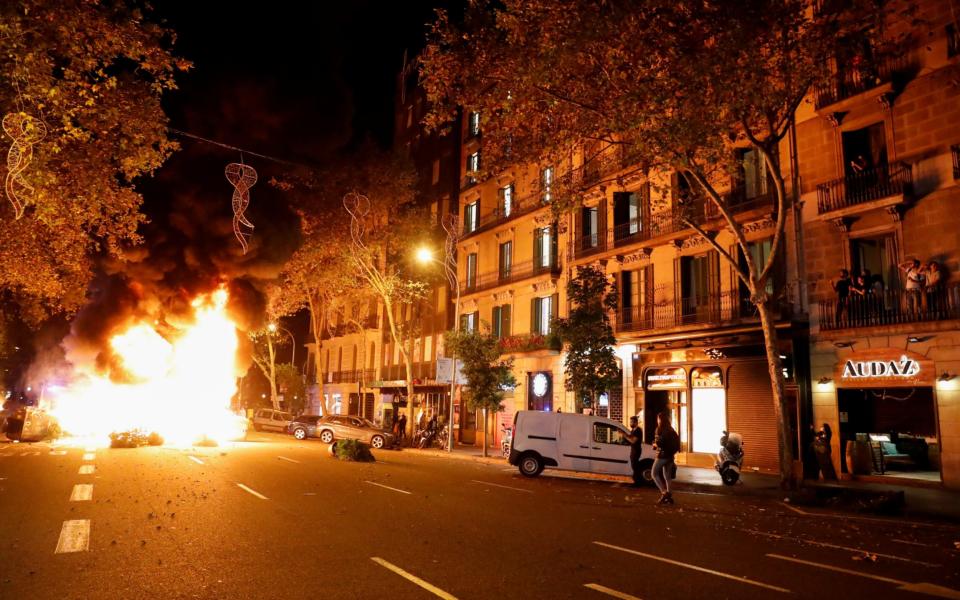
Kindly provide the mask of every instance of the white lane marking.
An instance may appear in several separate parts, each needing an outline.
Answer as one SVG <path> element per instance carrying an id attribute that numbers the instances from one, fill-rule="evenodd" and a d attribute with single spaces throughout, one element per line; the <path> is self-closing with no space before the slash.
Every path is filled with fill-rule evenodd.
<path id="1" fill-rule="evenodd" d="M 470 480 L 471 483 L 486 485 L 507 489 L 528 493 L 533 493 L 532 490 L 514 487 L 504 485 L 495 483 L 478 480 Z"/>
<path id="2" fill-rule="evenodd" d="M 437 596 L 446 600 L 457 600 L 457 598 L 424 580 L 381 558 L 377 557 L 371 557 L 372 561 L 395 573 Z"/>
<path id="3" fill-rule="evenodd" d="M 889 559 L 914 563 L 930 567 L 939 567 L 941 565 L 878 552 L 866 550 L 861 548 L 856 548 L 816 541 L 804 538 L 791 536 L 786 536 L 749 529 L 743 529 L 743 531 L 753 534 L 779 539 L 784 539 L 812 545 L 836 549 L 864 554 L 868 554 Z"/>
<path id="4" fill-rule="evenodd" d="M 780 592 L 791 593 L 789 589 L 759 582 L 743 577 L 709 569 L 686 563 L 626 548 L 613 545 L 598 541 L 593 541 L 594 544 L 627 553 L 678 566 L 728 579 L 742 583 Z"/>
<path id="5" fill-rule="evenodd" d="M 316 496 L 317 494 L 313 492 L 308 492 L 303 494 L 305 496 Z"/>
<path id="6" fill-rule="evenodd" d="M 69 553 L 74 552 L 87 551 L 89 547 L 90 525 L 90 520 L 68 520 L 63 523 L 55 553 Z"/>
<path id="7" fill-rule="evenodd" d="M 798 514 L 809 517 L 830 518 L 848 520 L 855 520 L 881 523 L 889 525 L 900 525 L 910 527 L 922 527 L 942 529 L 944 528 L 957 529 L 956 526 L 943 523 L 935 523 L 919 521 L 909 521 L 898 519 L 881 518 L 860 516 L 847 514 L 830 514 L 826 513 L 805 511 L 785 503 L 780 503 L 788 508 Z"/>
<path id="8" fill-rule="evenodd" d="M 97 448 L 94 446 L 89 446 L 85 447 L 85 452 L 95 452 Z"/>
<path id="9" fill-rule="evenodd" d="M 73 488 L 70 498 L 70 501 L 74 502 L 81 501 L 88 501 L 92 499 L 93 488 L 93 484 L 76 484 Z"/>
<path id="10" fill-rule="evenodd" d="M 776 554 L 765 554 L 769 557 L 818 568 L 871 579 L 895 585 L 901 590 L 921 593 L 944 598 L 960 599 L 960 591 L 930 583 L 924 582 L 911 583 L 891 578 L 843 568 Z"/>
<path id="11" fill-rule="evenodd" d="M 409 495 L 411 496 L 412 492 L 384 485 L 376 482 L 370 481 L 365 480 L 364 482 L 372 485 L 391 490 L 397 492 Z"/>
<path id="12" fill-rule="evenodd" d="M 191 455 L 192 456 L 188 456 L 188 458 L 198 464 L 202 464 L 200 465 L 206 464 L 202 460 L 196 457 Z"/>
<path id="13" fill-rule="evenodd" d="M 95 465 L 80 465 L 78 472 L 79 475 L 87 475 L 94 474 L 95 470 Z"/>
<path id="14" fill-rule="evenodd" d="M 95 453 L 90 452 L 83 454 L 82 459 L 84 461 L 91 461 L 95 460 L 96 456 Z"/>
<path id="15" fill-rule="evenodd" d="M 622 600 L 642 600 L 635 596 L 606 587 L 599 584 L 591 583 L 589 584 L 584 584 L 584 587 Z"/>
<path id="16" fill-rule="evenodd" d="M 264 500 L 270 499 L 241 483 L 236 483 L 237 486 L 245 491 L 258 498 Z"/>
<path id="17" fill-rule="evenodd" d="M 278 456 L 277 458 L 284 461 L 297 464 L 300 464 L 300 461 L 299 461 L 282 456 Z"/>
<path id="18" fill-rule="evenodd" d="M 48 454 L 55 456 L 62 456 L 67 454 L 67 452 L 63 450 L 51 450 Z"/>
<path id="19" fill-rule="evenodd" d="M 27 453 L 26 452 L 25 456 L 37 456 L 41 453 L 38 451 L 35 451 Z"/>
<path id="20" fill-rule="evenodd" d="M 782 502 L 781 504 L 790 510 L 798 514 L 804 515 L 808 515 L 811 513 L 808 513 L 800 509 L 795 507 L 788 503 Z"/>

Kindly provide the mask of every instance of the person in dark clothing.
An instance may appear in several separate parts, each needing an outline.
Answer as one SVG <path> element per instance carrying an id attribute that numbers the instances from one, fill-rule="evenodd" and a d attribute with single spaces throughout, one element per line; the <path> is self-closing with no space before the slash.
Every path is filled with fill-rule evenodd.
<path id="1" fill-rule="evenodd" d="M 840 269 L 838 278 L 832 282 L 832 286 L 837 296 L 837 301 L 835 315 L 836 326 L 840 327 L 843 319 L 844 313 L 848 313 L 850 291 L 852 286 L 852 281 L 847 269 Z"/>
<path id="2" fill-rule="evenodd" d="M 652 473 L 654 481 L 661 493 L 658 504 L 673 504 L 674 502 L 670 488 L 670 483 L 672 472 L 675 467 L 674 456 L 680 449 L 680 441 L 679 436 L 670 423 L 670 413 L 665 411 L 658 414 L 657 419 L 658 423 L 654 439 L 654 448 L 656 455 Z"/>
<path id="3" fill-rule="evenodd" d="M 832 429 L 828 423 L 823 423 L 820 429 L 817 433 L 814 445 L 823 479 L 827 481 L 837 481 L 836 471 L 832 462 L 831 453 Z"/>
<path id="4" fill-rule="evenodd" d="M 398 444 L 402 444 L 406 435 L 406 429 L 407 419 L 405 414 L 401 414 L 398 424 L 398 436 L 396 440 Z"/>
<path id="5" fill-rule="evenodd" d="M 630 432 L 627 437 L 631 444 L 630 461 L 633 473 L 633 486 L 638 487 L 642 485 L 644 481 L 640 464 L 640 458 L 642 453 L 643 435 L 643 429 L 638 426 L 638 418 L 635 416 L 630 418 Z"/>

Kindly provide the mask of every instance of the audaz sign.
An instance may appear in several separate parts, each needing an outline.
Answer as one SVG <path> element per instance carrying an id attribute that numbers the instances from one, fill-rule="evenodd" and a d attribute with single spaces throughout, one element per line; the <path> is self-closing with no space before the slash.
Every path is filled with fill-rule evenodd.
<path id="1" fill-rule="evenodd" d="M 907 351 L 887 348 L 868 350 L 854 353 L 843 359 L 837 366 L 838 384 L 852 387 L 878 387 L 932 385 L 935 375 L 933 362 L 920 355 Z"/>

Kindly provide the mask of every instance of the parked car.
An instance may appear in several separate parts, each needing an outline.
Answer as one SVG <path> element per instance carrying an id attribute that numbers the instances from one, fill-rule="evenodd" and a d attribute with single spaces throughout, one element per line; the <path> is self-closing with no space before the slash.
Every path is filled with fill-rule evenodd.
<path id="1" fill-rule="evenodd" d="M 316 425 L 317 435 L 323 443 L 331 443 L 337 439 L 353 439 L 367 443 L 374 448 L 382 448 L 386 446 L 392 446 L 394 442 L 394 435 L 383 430 L 370 421 L 361 417 L 346 415 L 328 415 L 320 418 Z"/>
<path id="2" fill-rule="evenodd" d="M 254 430 L 259 431 L 267 430 L 286 431 L 288 423 L 293 420 L 293 416 L 289 413 L 282 411 L 271 409 L 259 409 L 255 411 L 252 421 Z"/>
<path id="3" fill-rule="evenodd" d="M 559 413 L 532 411 L 519 411 L 514 415 L 513 436 L 509 457 L 509 463 L 519 468 L 521 474 L 528 477 L 535 477 L 548 467 L 572 471 L 631 476 L 629 433 L 621 423 L 603 417 L 570 413 Z M 644 481 L 651 481 L 651 471 L 655 455 L 651 444 L 643 444 L 640 464 Z"/>
<path id="4" fill-rule="evenodd" d="M 300 415 L 289 422 L 286 427 L 286 431 L 294 436 L 296 439 L 301 440 L 311 437 L 318 437 L 317 428 L 317 423 L 322 418 L 318 415 Z"/>
<path id="5" fill-rule="evenodd" d="M 0 411 L 0 427 L 8 439 L 26 442 L 40 441 L 51 435 L 56 435 L 59 427 L 56 418 L 49 414 L 44 410 L 33 406 L 13 405 Z"/>

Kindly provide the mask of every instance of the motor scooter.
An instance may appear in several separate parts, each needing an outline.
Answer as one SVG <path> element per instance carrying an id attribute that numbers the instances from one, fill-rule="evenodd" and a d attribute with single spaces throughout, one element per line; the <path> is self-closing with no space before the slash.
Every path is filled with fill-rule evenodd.
<path id="1" fill-rule="evenodd" d="M 733 485 L 737 483 L 739 479 L 743 460 L 743 440 L 740 434 L 723 431 L 723 435 L 720 440 L 721 448 L 717 455 L 715 463 L 715 467 L 725 485 Z"/>
<path id="2" fill-rule="evenodd" d="M 501 427 L 503 434 L 501 441 L 501 453 L 504 458 L 509 458 L 512 444 L 513 431 L 513 427 Z"/>

